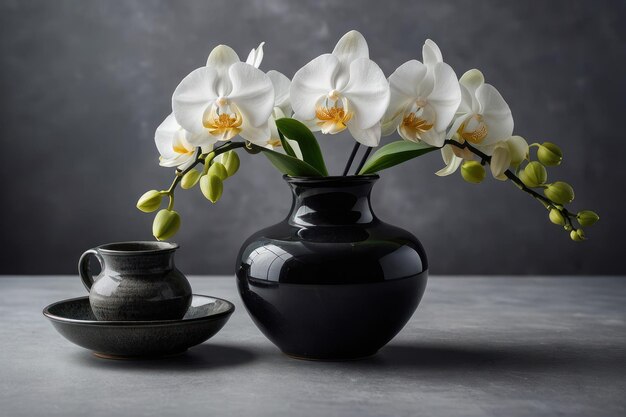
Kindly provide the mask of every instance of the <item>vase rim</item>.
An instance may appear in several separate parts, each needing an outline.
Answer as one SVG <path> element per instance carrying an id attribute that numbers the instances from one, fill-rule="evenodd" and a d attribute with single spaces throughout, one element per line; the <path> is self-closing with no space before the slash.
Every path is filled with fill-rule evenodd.
<path id="1" fill-rule="evenodd" d="M 283 178 L 289 183 L 297 183 L 301 184 L 312 183 L 331 183 L 340 182 L 357 183 L 372 182 L 377 180 L 380 178 L 378 174 L 369 174 L 365 175 L 330 176 L 316 177 L 292 176 L 287 175 L 283 175 Z"/>

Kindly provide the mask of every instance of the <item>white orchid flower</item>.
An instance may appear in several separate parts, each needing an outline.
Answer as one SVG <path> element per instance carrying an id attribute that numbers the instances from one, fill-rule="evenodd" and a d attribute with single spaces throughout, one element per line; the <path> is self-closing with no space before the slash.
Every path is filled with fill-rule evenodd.
<path id="1" fill-rule="evenodd" d="M 266 73 L 271 80 L 274 90 L 274 107 L 271 115 L 268 121 L 270 132 L 270 136 L 264 146 L 269 149 L 274 149 L 282 146 L 275 120 L 280 118 L 291 117 L 292 111 L 290 103 L 289 92 L 291 81 L 283 74 L 275 70 L 271 70 Z M 252 49 L 247 58 L 246 63 L 255 67 L 259 68 L 264 56 L 263 48 L 265 43 L 262 41 L 256 49 Z M 284 138 L 290 144 L 296 155 L 299 159 L 303 159 L 301 151 L 297 141 Z"/>
<path id="2" fill-rule="evenodd" d="M 274 87 L 275 97 L 274 109 L 268 123 L 270 128 L 270 137 L 265 146 L 266 148 L 273 149 L 283 147 L 276 124 L 276 120 L 282 118 L 291 117 L 292 111 L 289 95 L 289 91 L 291 82 L 285 75 L 277 71 L 271 70 L 267 74 L 270 78 Z M 301 150 L 297 141 L 292 140 L 285 138 L 299 159 L 303 159 Z"/>
<path id="3" fill-rule="evenodd" d="M 269 136 L 268 119 L 273 109 L 274 95 L 272 84 L 268 76 L 254 66 L 241 62 L 234 50 L 224 45 L 218 45 L 209 55 L 206 66 L 196 69 L 183 79 L 174 92 L 172 99 L 172 108 L 177 121 L 184 129 L 199 135 L 207 132 L 217 140 L 226 141 L 237 135 L 253 143 L 264 143 Z"/>
<path id="4" fill-rule="evenodd" d="M 246 60 L 246 63 L 255 67 L 255 68 L 259 68 L 264 56 L 263 48 L 265 43 L 266 42 L 261 42 L 257 48 L 256 49 L 252 49 L 248 56 Z"/>
<path id="5" fill-rule="evenodd" d="M 266 73 L 271 80 L 274 90 L 274 107 L 271 115 L 268 121 L 270 132 L 270 136 L 265 145 L 266 148 L 274 150 L 275 148 L 282 147 L 282 143 L 280 139 L 275 121 L 280 118 L 291 117 L 292 111 L 290 103 L 289 92 L 291 81 L 283 74 L 275 70 L 271 70 Z M 256 49 L 252 49 L 247 58 L 246 63 L 255 67 L 259 68 L 264 56 L 263 49 L 265 42 L 261 42 Z M 299 159 L 303 159 L 301 151 L 297 141 L 285 139 L 290 144 L 296 155 Z"/>
<path id="6" fill-rule="evenodd" d="M 509 107 L 495 87 L 485 83 L 483 74 L 478 70 L 474 69 L 465 73 L 459 81 L 461 88 L 462 99 L 454 121 L 446 138 L 455 140 L 461 143 L 469 142 L 472 146 L 491 156 L 496 149 L 500 149 L 495 159 L 496 165 L 494 173 L 496 178 L 501 176 L 506 158 L 504 148 L 497 144 L 511 138 L 514 124 L 512 115 Z M 449 175 L 455 172 L 462 162 L 463 156 L 457 155 L 458 149 L 450 145 L 442 147 L 442 157 L 446 166 L 435 174 L 442 176 Z"/>
<path id="7" fill-rule="evenodd" d="M 506 180 L 507 178 L 504 174 L 507 169 L 513 169 L 518 167 L 522 161 L 528 158 L 529 146 L 526 140 L 520 136 L 513 136 L 503 141 L 497 143 L 488 151 L 491 155 L 490 169 L 494 178 L 501 180 Z M 442 176 L 449 175 L 455 172 L 464 160 L 472 160 L 476 159 L 474 154 L 467 149 L 463 149 L 452 145 L 447 145 L 442 148 L 442 157 L 446 166 L 435 174 Z"/>
<path id="8" fill-rule="evenodd" d="M 201 135 L 196 135 L 182 128 L 175 119 L 174 114 L 170 114 L 159 126 L 156 130 L 155 135 L 155 142 L 160 155 L 160 165 L 166 167 L 176 167 L 182 171 L 191 165 L 195 159 L 196 151 L 200 145 L 203 152 L 209 152 L 217 140 L 203 132 Z"/>
<path id="9" fill-rule="evenodd" d="M 522 161 L 528 158 L 529 146 L 526 140 L 520 136 L 512 136 L 508 139 L 496 144 L 491 155 L 491 159 L 490 166 L 492 174 L 496 179 L 503 180 L 507 179 L 503 172 L 510 168 L 516 168 L 520 165 Z"/>
<path id="10" fill-rule="evenodd" d="M 432 40 L 427 39 L 423 47 L 423 63 L 416 60 L 409 61 L 401 65 L 389 78 L 391 94 L 389 107 L 383 119 L 383 135 L 392 134 L 396 129 L 403 139 L 414 142 L 422 141 L 432 146 L 441 147 L 445 143 L 446 130 L 453 119 L 461 101 L 461 90 L 455 72 L 448 64 L 444 63 L 440 49 Z"/>
<path id="11" fill-rule="evenodd" d="M 368 43 L 358 31 L 350 31 L 339 40 L 332 53 L 319 56 L 297 71 L 293 78 L 290 90 L 291 102 L 296 118 L 303 121 L 313 130 L 320 130 L 326 134 L 334 134 L 347 129 L 357 141 L 367 146 L 377 146 L 380 140 L 380 121 L 384 114 L 389 102 L 389 85 L 381 69 L 369 57 Z"/>

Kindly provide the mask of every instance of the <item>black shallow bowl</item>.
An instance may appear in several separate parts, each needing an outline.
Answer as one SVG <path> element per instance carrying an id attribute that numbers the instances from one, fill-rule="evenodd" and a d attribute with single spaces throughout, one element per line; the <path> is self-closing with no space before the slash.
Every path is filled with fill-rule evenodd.
<path id="1" fill-rule="evenodd" d="M 166 356 L 180 353 L 207 340 L 218 332 L 225 324 L 235 309 L 234 305 L 226 300 L 200 295 L 193 295 L 192 304 L 182 320 L 143 321 L 97 321 L 91 310 L 88 297 L 82 297 L 60 301 L 46 307 L 43 312 L 60 334 L 77 345 L 93 351 L 98 356 L 108 358 L 132 358 Z"/>

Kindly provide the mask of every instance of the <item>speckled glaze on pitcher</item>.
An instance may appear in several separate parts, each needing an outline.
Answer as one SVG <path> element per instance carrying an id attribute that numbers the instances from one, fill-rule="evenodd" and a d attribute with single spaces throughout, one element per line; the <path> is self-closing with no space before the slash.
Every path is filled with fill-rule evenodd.
<path id="1" fill-rule="evenodd" d="M 170 320 L 181 319 L 189 308 L 192 298 L 191 288 L 187 278 L 174 266 L 174 253 L 178 245 L 165 242 L 134 241 L 105 244 L 84 252 L 79 261 L 78 268 L 82 281 L 90 293 L 89 299 L 92 310 L 97 319 L 107 321 Z M 92 255 L 98 259 L 102 270 L 100 274 L 94 277 L 90 272 L 89 261 Z"/>

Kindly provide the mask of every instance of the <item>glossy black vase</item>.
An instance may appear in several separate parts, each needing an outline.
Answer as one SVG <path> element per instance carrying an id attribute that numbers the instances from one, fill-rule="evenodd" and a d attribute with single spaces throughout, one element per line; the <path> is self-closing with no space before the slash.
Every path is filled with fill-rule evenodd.
<path id="1" fill-rule="evenodd" d="M 392 339 L 404 326 L 417 308 L 425 289 L 428 269 L 426 255 L 420 242 L 409 232 L 382 222 L 372 212 L 369 193 L 379 176 L 364 176 L 311 178 L 284 177 L 293 191 L 293 203 L 288 217 L 280 223 L 255 233 L 243 245 L 239 253 L 236 267 L 239 292 L 250 315 L 262 332 L 286 354 L 298 358 L 328 360 L 353 359 L 372 355 Z"/>

